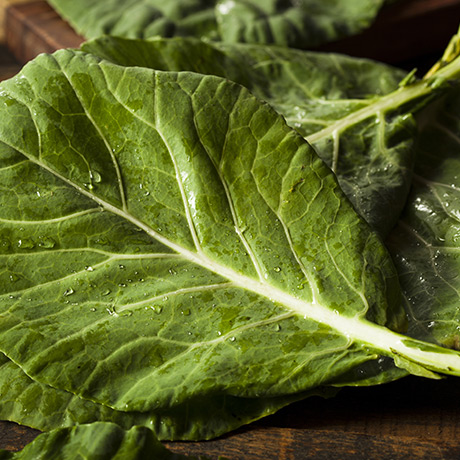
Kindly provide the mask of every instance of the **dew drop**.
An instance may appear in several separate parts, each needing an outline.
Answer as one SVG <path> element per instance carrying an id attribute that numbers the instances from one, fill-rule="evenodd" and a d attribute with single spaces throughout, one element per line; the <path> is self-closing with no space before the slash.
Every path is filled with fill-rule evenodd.
<path id="1" fill-rule="evenodd" d="M 125 269 L 125 266 L 121 264 L 119 265 L 119 269 Z"/>
<path id="2" fill-rule="evenodd" d="M 102 296 L 106 296 L 110 294 L 111 292 L 111 290 L 109 289 L 104 290 L 101 294 Z"/>
<path id="3" fill-rule="evenodd" d="M 13 273 L 9 275 L 10 282 L 15 282 L 19 280 L 19 276 Z"/>
<path id="4" fill-rule="evenodd" d="M 186 308 L 188 309 L 181 310 L 181 314 L 185 316 L 189 316 L 190 314 L 190 309 Z"/>
<path id="5" fill-rule="evenodd" d="M 39 237 L 39 244 L 38 242 L 39 247 L 46 249 L 51 249 L 55 247 L 56 243 L 54 239 L 50 237 Z"/>
<path id="6" fill-rule="evenodd" d="M 90 308 L 91 313 L 92 312 L 96 312 L 97 311 L 95 307 L 91 307 L 93 308 Z"/>
<path id="7" fill-rule="evenodd" d="M 65 296 L 69 296 L 75 293 L 76 292 L 72 289 L 74 288 L 68 288 L 64 293 L 63 295 Z"/>
<path id="8" fill-rule="evenodd" d="M 281 326 L 278 324 L 276 324 L 274 328 L 275 331 L 278 332 L 281 330 Z"/>
<path id="9" fill-rule="evenodd" d="M 281 267 L 278 266 L 274 268 L 274 271 L 279 273 L 280 271 L 281 273 Z"/>
<path id="10" fill-rule="evenodd" d="M 231 336 L 229 340 L 232 342 L 235 342 L 236 338 L 235 336 L 232 336 L 232 338 Z"/>
<path id="11" fill-rule="evenodd" d="M 28 249 L 34 248 L 35 245 L 33 241 L 27 238 L 22 238 L 24 239 L 19 239 L 17 245 L 19 248 Z"/>
<path id="12" fill-rule="evenodd" d="M 91 266 L 85 266 L 85 270 L 89 272 L 93 272 L 94 270 L 95 269 Z"/>
<path id="13" fill-rule="evenodd" d="M 162 310 L 163 310 L 161 306 L 157 305 L 155 305 L 150 308 L 157 314 L 161 314 Z"/>
<path id="14" fill-rule="evenodd" d="M 169 268 L 168 272 L 172 275 L 176 275 L 177 273 L 175 269 L 173 268 Z"/>
<path id="15" fill-rule="evenodd" d="M 102 179 L 101 175 L 98 171 L 94 170 L 92 171 L 90 171 L 90 178 L 96 183 L 100 183 Z"/>
<path id="16" fill-rule="evenodd" d="M 112 305 L 108 307 L 107 306 L 106 311 L 110 314 L 108 315 L 114 316 L 118 316 L 118 313 L 116 311 L 115 306 Z"/>

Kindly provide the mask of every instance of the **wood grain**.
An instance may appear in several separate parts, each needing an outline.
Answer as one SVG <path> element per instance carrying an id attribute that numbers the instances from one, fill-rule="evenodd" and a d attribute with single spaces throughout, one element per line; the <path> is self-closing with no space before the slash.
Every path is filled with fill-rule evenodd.
<path id="1" fill-rule="evenodd" d="M 0 0 L 0 41 L 2 44 L 5 40 L 5 15 L 6 11 L 10 6 L 23 3 L 31 3 L 31 0 Z"/>
<path id="2" fill-rule="evenodd" d="M 41 53 L 51 53 L 58 49 L 65 48 L 76 48 L 82 43 L 83 38 L 77 35 L 69 25 L 61 19 L 57 13 L 45 2 L 40 1 L 10 6 L 6 12 L 6 22 L 5 29 L 7 45 L 13 54 L 19 62 L 24 63 L 32 59 Z"/>

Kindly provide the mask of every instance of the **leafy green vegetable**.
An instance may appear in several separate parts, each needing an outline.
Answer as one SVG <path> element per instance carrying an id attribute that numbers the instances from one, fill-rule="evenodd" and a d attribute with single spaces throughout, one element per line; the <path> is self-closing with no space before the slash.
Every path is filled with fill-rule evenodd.
<path id="1" fill-rule="evenodd" d="M 167 460 L 196 459 L 198 457 L 191 457 L 173 453 L 166 449 L 155 437 L 152 431 L 145 427 L 136 426 L 126 431 L 114 423 L 98 422 L 90 425 L 81 425 L 70 428 L 62 428 L 40 435 L 21 451 L 16 453 L 0 450 L 0 460 L 48 460 L 52 458 L 56 460 L 78 460 L 82 459 L 91 460 L 142 460 L 146 459 Z"/>
<path id="2" fill-rule="evenodd" d="M 454 352 L 408 338 L 386 328 L 404 329 L 405 321 L 396 274 L 385 247 L 348 203 L 334 176 L 300 135 L 286 125 L 282 117 L 239 85 L 218 77 L 118 66 L 86 53 L 69 50 L 40 56 L 13 79 L 0 85 L 1 127 L 1 246 L 4 271 L 0 274 L 0 349 L 36 381 L 122 411 L 173 413 L 208 398 L 296 398 L 319 385 L 346 380 L 357 367 L 387 356 L 409 372 L 434 377 L 432 371 L 459 374 L 460 356 Z M 234 421 L 220 420 L 231 429 Z"/>
<path id="3" fill-rule="evenodd" d="M 417 92 L 412 85 L 398 86 L 404 75 L 402 71 L 372 61 L 331 54 L 325 54 L 256 45 L 233 45 L 217 43 L 211 44 L 192 39 L 129 40 L 112 37 L 104 37 L 82 45 L 84 50 L 121 65 L 146 67 L 160 70 L 189 71 L 222 76 L 245 86 L 284 116 L 289 125 L 297 130 L 314 146 L 321 157 L 336 174 L 342 189 L 362 216 L 382 235 L 386 235 L 396 223 L 404 205 L 410 186 L 416 128 L 412 114 L 438 94 L 432 87 L 439 74 L 434 74 L 429 82 L 419 84 Z"/>
<path id="4" fill-rule="evenodd" d="M 241 398 L 230 396 L 208 395 L 204 398 L 199 398 L 166 411 L 146 412 L 133 412 L 117 411 L 106 406 L 82 399 L 68 392 L 56 389 L 32 380 L 13 362 L 0 353 L 0 419 L 13 421 L 44 431 L 98 421 L 111 421 L 126 429 L 139 425 L 148 426 L 159 439 L 166 440 L 180 439 L 185 440 L 207 439 L 216 437 L 262 417 L 268 416 L 290 403 L 314 395 L 330 397 L 338 393 L 334 388 L 319 387 L 309 392 L 278 398 Z"/>
<path id="5" fill-rule="evenodd" d="M 412 192 L 403 216 L 398 226 L 391 235 L 388 242 L 395 258 L 404 292 L 410 321 L 409 334 L 453 348 L 460 349 L 460 321 L 459 282 L 460 214 L 459 203 L 460 177 L 460 94 L 458 90 L 450 92 L 445 104 L 433 115 L 429 116 L 420 139 Z"/>
<path id="6" fill-rule="evenodd" d="M 288 393 L 303 391 L 326 380 L 321 368 L 337 360 L 336 351 L 343 348 L 344 356 L 331 376 L 374 357 L 316 320 L 345 309 L 396 327 L 400 320 L 393 304 L 398 295 L 390 262 L 383 248 L 344 200 L 333 176 L 304 141 L 284 124 L 282 119 L 242 88 L 218 78 L 123 68 L 100 61 L 86 54 L 63 51 L 52 57 L 40 57 L 17 78 L 3 84 L 4 124 L 0 134 L 7 166 L 4 172 L 3 234 L 9 243 L 5 258 L 2 349 L 36 379 L 124 410 L 145 410 L 174 406 L 209 389 L 246 397 L 281 395 L 279 376 L 292 374 Z M 353 227 L 360 250 L 355 264 L 350 264 L 343 238 L 348 242 Z M 334 277 L 355 279 L 356 286 L 344 286 L 340 299 L 334 299 Z M 322 210 L 316 221 L 295 207 L 307 203 Z M 368 306 L 364 296 L 372 294 L 387 311 Z M 332 303 L 332 307 L 310 312 L 312 300 L 319 304 Z M 304 240 L 304 222 L 313 227 L 309 242 Z M 208 121 L 211 114 L 220 122 L 210 130 Z M 304 355 L 310 344 L 322 352 Z M 338 256 L 329 255 L 333 239 Z M 28 352 L 30 340 L 34 341 L 34 357 Z M 303 362 L 312 372 L 299 373 Z M 362 273 L 363 259 L 369 260 L 366 273 Z M 271 352 L 255 354 L 258 346 Z M 331 204 L 324 211 L 324 198 Z M 279 334 L 264 333 L 280 328 Z M 279 169 L 279 158 L 287 166 Z"/>
<path id="7" fill-rule="evenodd" d="M 94 38 L 104 34 L 136 38 L 183 36 L 192 36 L 233 43 L 240 42 L 283 45 L 304 49 L 362 31 L 371 25 L 384 2 L 383 0 L 330 0 L 326 2 L 321 0 L 170 0 L 166 1 L 154 0 L 106 0 L 102 2 L 95 2 L 91 0 L 49 0 L 50 4 L 82 35 L 87 38 Z"/>

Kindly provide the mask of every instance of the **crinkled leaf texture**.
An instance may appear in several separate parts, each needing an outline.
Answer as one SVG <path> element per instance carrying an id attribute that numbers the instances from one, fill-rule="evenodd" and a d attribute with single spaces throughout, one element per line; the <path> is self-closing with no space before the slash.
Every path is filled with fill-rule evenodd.
<path id="1" fill-rule="evenodd" d="M 304 49 L 360 32 L 371 25 L 383 4 L 383 0 L 288 0 L 183 0 L 106 0 L 102 2 L 95 2 L 91 0 L 49 0 L 50 4 L 81 34 L 87 38 L 94 38 L 104 34 L 136 38 L 183 36 L 191 36 L 234 43 L 239 42 L 269 44 L 274 44 Z"/>
<path id="2" fill-rule="evenodd" d="M 342 189 L 362 216 L 382 235 L 387 235 L 399 217 L 409 191 L 413 164 L 414 143 L 417 133 L 412 112 L 431 99 L 433 91 L 428 92 L 421 98 L 406 90 L 398 90 L 400 81 L 404 78 L 404 72 L 377 62 L 334 54 L 326 54 L 257 45 L 207 43 L 194 39 L 172 39 L 130 40 L 113 37 L 103 37 L 84 44 L 83 49 L 120 65 L 149 67 L 158 70 L 190 71 L 221 76 L 244 85 L 257 96 L 266 101 L 284 116 L 289 125 L 302 134 L 315 148 L 318 154 L 335 173 Z"/>
<path id="3" fill-rule="evenodd" d="M 446 102 L 435 111 L 428 115 L 419 143 L 412 191 L 404 213 L 397 228 L 392 232 L 388 241 L 399 271 L 410 321 L 409 334 L 448 347 L 460 349 L 459 271 L 460 235 L 460 95 L 459 89 L 453 89 L 446 98 Z"/>
<path id="4" fill-rule="evenodd" d="M 146 427 L 136 426 L 126 431 L 114 423 L 98 422 L 90 425 L 81 425 L 71 428 L 62 428 L 40 435 L 21 451 L 17 452 L 0 451 L 0 460 L 46 460 L 50 459 L 61 460 L 143 460 L 148 459 L 169 460 L 198 459 L 198 457 L 192 457 L 173 453 L 164 447 L 155 437 L 152 431 Z"/>
<path id="5" fill-rule="evenodd" d="M 419 374 L 432 375 L 426 369 L 459 374 L 458 354 L 409 339 L 382 326 L 400 330 L 406 324 L 396 273 L 385 247 L 349 204 L 333 175 L 307 143 L 275 111 L 240 86 L 219 77 L 118 66 L 83 52 L 64 50 L 51 55 L 42 55 L 26 66 L 18 76 L 0 85 L 1 255 L 0 350 L 35 381 L 121 411 L 174 414 L 209 397 L 222 404 L 228 398 L 267 398 L 267 406 L 276 398 L 295 398 L 320 385 L 349 379 L 357 366 L 378 360 L 381 354 L 396 358 L 397 365 Z"/>
<path id="6" fill-rule="evenodd" d="M 0 419 L 12 421 L 45 431 L 58 428 L 101 421 L 113 422 L 126 429 L 136 426 L 148 426 L 161 440 L 193 440 L 214 438 L 227 432 L 266 416 L 295 401 L 314 395 L 325 397 L 333 397 L 338 391 L 332 387 L 318 387 L 306 393 L 270 398 L 240 398 L 228 395 L 208 395 L 203 398 L 197 398 L 165 411 L 145 412 L 134 412 L 118 411 L 104 405 L 80 398 L 69 392 L 57 389 L 34 381 L 23 372 L 20 367 L 0 353 Z"/>

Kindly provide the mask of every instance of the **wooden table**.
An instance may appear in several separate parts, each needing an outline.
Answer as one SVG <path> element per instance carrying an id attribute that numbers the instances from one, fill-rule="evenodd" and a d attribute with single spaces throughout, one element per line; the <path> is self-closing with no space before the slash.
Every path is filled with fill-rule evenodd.
<path id="1" fill-rule="evenodd" d="M 217 440 L 195 443 L 167 443 L 168 447 L 173 451 L 191 455 L 202 454 L 214 459 L 221 455 L 233 460 L 302 460 L 307 459 L 318 460 L 460 460 L 460 384 L 457 378 L 449 378 L 439 381 L 432 381 L 414 377 L 409 377 L 393 383 L 369 388 L 344 388 L 336 397 L 326 400 L 315 397 L 292 405 L 271 416 Z M 0 449 L 19 450 L 37 435 L 37 431 L 6 422 L 0 422 Z"/>
<path id="2" fill-rule="evenodd" d="M 167 446 L 174 451 L 189 454 L 202 454 L 215 458 L 220 455 L 233 459 L 326 460 L 334 459 L 345 460 L 438 460 L 460 460 L 460 380 L 453 378 L 435 381 L 410 377 L 400 381 L 378 387 L 362 388 L 345 388 L 334 398 L 327 400 L 312 398 L 292 405 L 271 416 L 217 440 L 198 443 L 171 443 Z M 460 21 L 460 0 L 404 0 L 384 11 L 374 27 L 360 36 L 322 47 L 325 50 L 335 50 L 376 58 L 393 63 L 430 65 L 456 30 Z M 25 63 L 41 52 L 50 52 L 63 47 L 78 47 L 82 40 L 44 1 L 14 5 L 6 11 L 6 37 L 9 48 L 19 62 Z M 38 431 L 7 422 L 0 422 L 0 449 L 19 450 L 37 435 Z M 10 71 L 2 73 L 2 51 L 0 47 L 0 79 L 17 71 L 19 66 L 4 49 Z"/>

